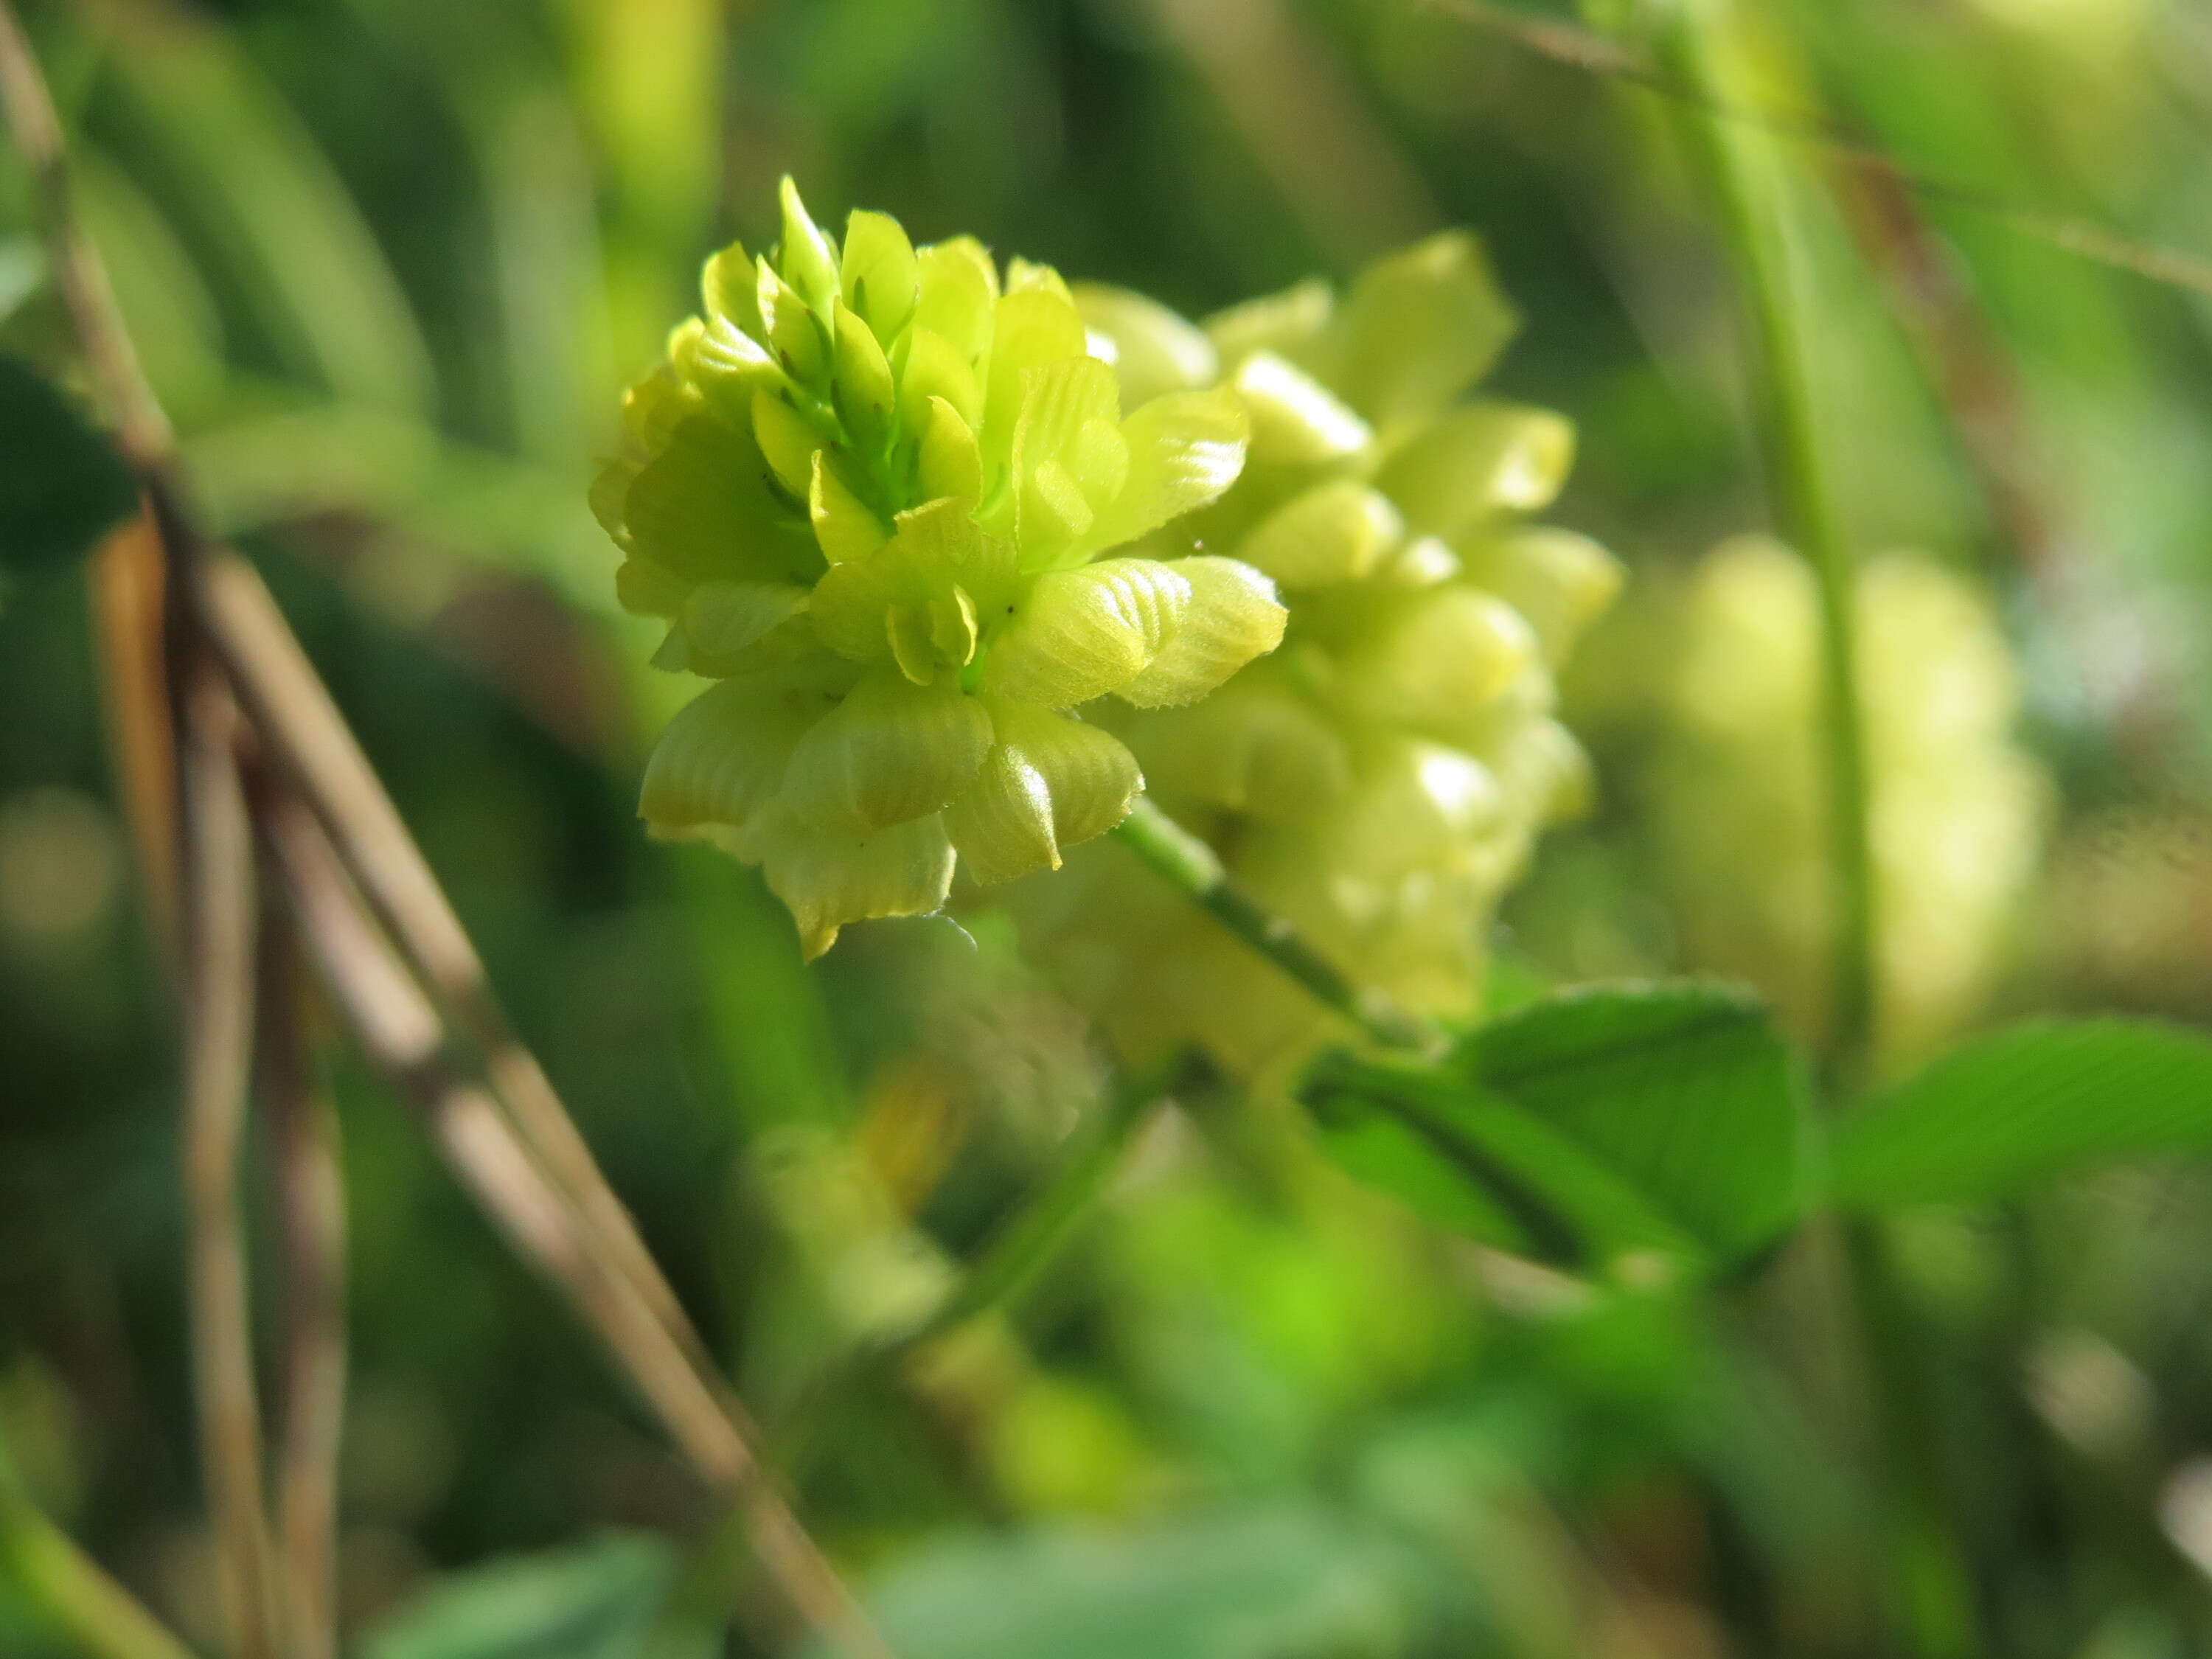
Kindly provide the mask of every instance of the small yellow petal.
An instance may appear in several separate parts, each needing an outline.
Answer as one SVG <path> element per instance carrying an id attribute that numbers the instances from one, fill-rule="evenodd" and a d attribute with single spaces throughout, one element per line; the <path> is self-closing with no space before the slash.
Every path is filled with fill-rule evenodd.
<path id="1" fill-rule="evenodd" d="M 980 500 L 982 486 L 981 458 L 973 430 L 952 403 L 940 396 L 929 398 L 917 462 L 917 482 L 926 500 L 953 498 L 971 503 Z"/>
<path id="2" fill-rule="evenodd" d="M 1085 338 L 1082 322 L 1071 301 L 1047 290 L 1036 288 L 1003 296 L 994 307 L 982 420 L 977 430 L 988 467 L 1010 465 L 1015 434 L 1026 397 L 1026 371 L 1085 357 Z"/>
<path id="3" fill-rule="evenodd" d="M 1461 552 L 1467 579 L 1498 594 L 1522 614 L 1537 631 L 1547 662 L 1561 663 L 1583 629 L 1613 601 L 1626 575 L 1620 561 L 1593 540 L 1571 532 L 1541 527 L 1465 545 Z"/>
<path id="4" fill-rule="evenodd" d="M 1139 674 L 1117 689 L 1116 695 L 1139 708 L 1154 708 L 1187 704 L 1207 695 L 1252 660 L 1272 651 L 1280 643 L 1288 616 L 1268 578 L 1242 562 L 1217 556 L 1193 556 L 1174 562 L 1170 568 L 1191 585 L 1191 598 L 1176 620 L 1161 650 Z"/>
<path id="5" fill-rule="evenodd" d="M 827 449 L 815 453 L 809 496 L 810 517 L 823 557 L 833 566 L 866 557 L 890 539 L 890 532 L 847 481 L 841 463 Z"/>
<path id="6" fill-rule="evenodd" d="M 1480 403 L 1459 409 L 1431 424 L 1394 454 L 1376 478 L 1376 484 L 1395 502 L 1413 533 L 1454 537 L 1503 512 L 1525 512 L 1545 507 L 1556 496 L 1572 465 L 1575 436 L 1572 423 L 1551 410 L 1496 403 Z"/>
<path id="7" fill-rule="evenodd" d="M 1403 521 L 1388 498 L 1354 480 L 1340 478 L 1304 491 L 1269 514 L 1237 544 L 1237 556 L 1291 589 L 1321 586 L 1365 576 L 1403 534 Z"/>
<path id="8" fill-rule="evenodd" d="M 1127 684 L 1157 656 L 1191 596 L 1191 584 L 1170 564 L 1142 559 L 1114 559 L 1040 576 L 992 644 L 983 674 L 985 686 L 999 696 L 1051 708 L 1068 708 Z"/>
<path id="9" fill-rule="evenodd" d="M 680 710 L 659 736 L 648 761 L 641 792 L 640 814 L 659 835 L 684 835 L 708 824 L 742 826 L 775 795 L 792 753 L 814 715 L 803 702 L 741 682 L 726 682 L 712 687 Z"/>
<path id="10" fill-rule="evenodd" d="M 1218 378 L 1221 362 L 1206 333 L 1168 307 L 1132 290 L 1093 283 L 1078 283 L 1071 292 L 1087 329 L 1111 342 L 1115 372 L 1126 404 L 1133 409 L 1167 392 L 1205 387 Z"/>
<path id="11" fill-rule="evenodd" d="M 899 406 L 901 419 L 910 431 L 925 430 L 932 402 L 939 399 L 949 403 L 972 429 L 981 413 L 981 389 L 973 365 L 949 339 L 933 330 L 916 326 L 905 337 L 899 367 Z"/>
<path id="12" fill-rule="evenodd" d="M 780 190 L 783 236 L 778 250 L 778 264 L 781 275 L 811 307 L 826 313 L 836 299 L 839 289 L 836 251 L 828 237 L 815 223 L 803 204 L 794 181 L 787 174 L 781 180 Z"/>
<path id="13" fill-rule="evenodd" d="M 764 257 L 756 261 L 756 297 L 765 342 L 776 362 L 792 380 L 809 386 L 821 381 L 828 365 L 828 343 L 822 321 L 802 297 Z"/>
<path id="14" fill-rule="evenodd" d="M 770 809 L 766 824 L 746 837 L 738 851 L 761 863 L 769 885 L 793 913 L 804 955 L 811 962 L 829 949 L 846 923 L 877 918 L 932 914 L 942 907 L 949 890 L 956 854 L 935 813 L 885 829 L 831 834 L 789 813 Z"/>
<path id="15" fill-rule="evenodd" d="M 1300 361 L 1318 364 L 1322 376 L 1372 423 L 1395 429 L 1443 410 L 1490 368 L 1518 327 L 1518 317 L 1498 289 L 1480 243 L 1464 232 L 1445 232 L 1376 261 L 1358 276 L 1323 335 L 1300 354 Z"/>
<path id="16" fill-rule="evenodd" d="M 937 812 L 973 780 L 991 744 L 993 725 L 981 705 L 948 679 L 918 687 L 896 671 L 878 670 L 861 680 L 802 740 L 790 760 L 783 798 L 801 817 L 826 827 L 881 827 Z"/>
<path id="17" fill-rule="evenodd" d="M 678 424 L 664 451 L 640 471 L 623 498 L 622 511 L 635 552 L 678 575 L 697 581 L 725 577 L 811 579 L 817 555 L 802 550 L 787 509 L 771 495 L 764 462 L 750 433 L 705 416 L 693 416 Z"/>
<path id="18" fill-rule="evenodd" d="M 1344 654 L 1345 684 L 1362 708 L 1381 719 L 1436 726 L 1453 726 L 1497 698 L 1512 686 L 1540 653 L 1533 629 L 1510 605 L 1492 595 L 1456 582 L 1400 598 L 1373 619 L 1364 634 Z"/>
<path id="19" fill-rule="evenodd" d="M 1059 868 L 1062 849 L 1103 833 L 1126 817 L 1142 783 L 1134 757 L 1114 735 L 1069 716 L 999 702 L 992 710 L 998 740 L 975 783 L 948 808 L 944 821 L 971 878 L 989 885 L 1038 870 Z"/>
<path id="20" fill-rule="evenodd" d="M 1201 325 L 1224 366 L 1234 366 L 1255 352 L 1266 351 L 1295 357 L 1327 326 L 1334 308 L 1334 294 L 1325 279 L 1308 278 L 1281 292 L 1243 302 L 1206 318 Z"/>
<path id="21" fill-rule="evenodd" d="M 625 611 L 640 615 L 668 617 L 677 617 L 695 583 L 653 562 L 634 555 L 617 568 L 616 585 L 617 601 Z"/>
<path id="22" fill-rule="evenodd" d="M 988 252 L 972 238 L 961 236 L 917 251 L 919 294 L 914 326 L 933 331 L 947 339 L 967 362 L 974 362 L 991 342 L 993 310 L 999 297 L 997 274 Z"/>
<path id="23" fill-rule="evenodd" d="M 1335 727 L 1285 683 L 1273 664 L 1263 664 L 1194 704 L 1152 714 L 1130 730 L 1130 740 L 1155 788 L 1271 820 L 1294 821 L 1351 791 L 1352 776 L 1351 749 Z"/>
<path id="24" fill-rule="evenodd" d="M 764 332 L 758 308 L 756 267 L 742 245 L 734 241 L 710 258 L 702 268 L 702 298 L 708 319 L 728 321 L 742 331 L 759 338 Z"/>
<path id="25" fill-rule="evenodd" d="M 682 614 L 683 631 L 689 647 L 688 665 L 691 672 L 725 677 L 757 664 L 769 647 L 769 638 L 807 610 L 809 591 L 795 585 L 720 580 L 700 585 L 685 600 Z"/>
<path id="26" fill-rule="evenodd" d="M 1123 544 L 1215 500 L 1236 480 L 1243 467 L 1251 426 L 1243 404 L 1233 391 L 1220 387 L 1211 391 L 1168 393 L 1139 408 L 1122 422 L 1121 430 L 1128 449 L 1127 483 L 1076 546 L 1075 551 L 1091 554 Z"/>
<path id="27" fill-rule="evenodd" d="M 1291 465 L 1316 465 L 1361 453 L 1373 440 L 1368 424 L 1313 378 L 1278 355 L 1263 352 L 1249 356 L 1239 367 L 1232 381 L 1251 418 L 1251 452 L 1254 460 Z"/>
<path id="28" fill-rule="evenodd" d="M 844 303 L 865 319 L 879 341 L 891 341 L 912 318 L 919 295 L 918 264 L 911 243 L 896 219 L 878 212 L 860 209 L 848 216 L 840 269 L 841 289 Z"/>
<path id="29" fill-rule="evenodd" d="M 859 314 L 840 303 L 834 309 L 833 392 L 836 409 L 854 445 L 865 455 L 879 456 L 889 448 L 896 395 L 890 366 L 872 330 Z"/>
<path id="30" fill-rule="evenodd" d="M 764 458 L 783 487 L 795 497 L 806 498 L 811 489 L 816 455 L 823 447 L 824 439 L 784 394 L 763 387 L 754 392 L 750 412 L 754 434 Z"/>

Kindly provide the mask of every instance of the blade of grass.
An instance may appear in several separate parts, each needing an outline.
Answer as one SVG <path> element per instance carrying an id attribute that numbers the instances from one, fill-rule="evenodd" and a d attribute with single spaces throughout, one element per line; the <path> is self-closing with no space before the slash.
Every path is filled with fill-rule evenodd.
<path id="1" fill-rule="evenodd" d="M 1530 15 L 1486 0 L 1425 0 L 1443 14 L 1510 41 L 1526 52 L 1571 69 L 1637 86 L 1745 132 L 1820 146 L 1837 162 L 1891 181 L 1916 196 L 1980 216 L 2019 235 L 2164 286 L 2212 297 L 2212 258 L 2120 233 L 2094 221 L 2021 207 L 1955 180 L 1932 177 L 1905 167 L 1893 155 L 1816 112 L 1755 105 L 1722 95 L 1674 67 L 1587 29 L 1556 19 Z"/>
<path id="2" fill-rule="evenodd" d="M 0 1582 L 13 1585 L 45 1619 L 74 1642 L 87 1659 L 196 1659 L 193 1654 L 33 1503 L 16 1482 L 4 1444 L 0 1444 Z"/>

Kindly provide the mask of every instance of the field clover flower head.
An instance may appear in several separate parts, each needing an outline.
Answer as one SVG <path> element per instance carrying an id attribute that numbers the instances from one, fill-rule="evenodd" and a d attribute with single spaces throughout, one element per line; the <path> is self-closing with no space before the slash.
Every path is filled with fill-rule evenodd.
<path id="1" fill-rule="evenodd" d="M 1783 544 L 1754 535 L 1730 539 L 1706 554 L 1671 604 L 1654 609 L 1664 643 L 1639 710 L 1661 716 L 1645 775 L 1654 847 L 1681 945 L 1692 965 L 1751 980 L 1800 1033 L 1816 1040 L 1829 1019 L 1833 909 L 1828 820 L 1818 757 L 1820 600 L 1811 566 Z M 1892 1066 L 1921 1060 L 1979 1013 L 1994 991 L 2041 858 L 2054 788 L 2047 771 L 2018 738 L 2022 678 L 1991 595 L 1970 576 L 1917 553 L 1887 550 L 1859 565 L 1854 586 L 1876 895 L 1883 923 L 1876 969 L 1878 1058 Z"/>
<path id="2" fill-rule="evenodd" d="M 648 763 L 641 812 L 658 834 L 707 836 L 763 870 L 817 956 L 848 921 L 937 910 L 958 866 L 981 884 L 1059 866 L 1064 848 L 1105 831 L 1125 816 L 1141 783 L 1136 758 L 1115 736 L 1071 711 L 1110 694 L 1127 708 L 1191 703 L 1279 641 L 1285 617 L 1271 581 L 1248 564 L 1200 554 L 1180 521 L 1222 495 L 1243 467 L 1250 430 L 1243 401 L 1230 388 L 1182 386 L 1130 404 L 1060 276 L 1017 258 L 1004 272 L 972 238 L 916 248 L 888 216 L 854 212 L 841 244 L 816 225 L 787 179 L 780 243 L 757 259 L 729 246 L 705 265 L 702 313 L 673 331 L 665 362 L 625 397 L 622 449 L 594 485 L 594 510 L 626 556 L 616 576 L 623 605 L 670 623 L 657 664 L 719 681 L 671 721 Z"/>
<path id="3" fill-rule="evenodd" d="M 1210 548 L 1254 567 L 1279 586 L 1291 615 L 1282 647 L 1200 705 L 1115 713 L 1108 722 L 1142 762 L 1156 802 L 1220 851 L 1231 875 L 1354 978 L 1422 1012 L 1462 1018 L 1476 1012 L 1492 909 L 1546 823 L 1577 810 L 1589 790 L 1586 762 L 1554 713 L 1556 669 L 1620 586 L 1620 566 L 1589 539 L 1529 521 L 1560 489 L 1573 456 L 1572 428 L 1552 411 L 1469 395 L 1518 326 L 1473 237 L 1450 232 L 1377 260 L 1340 293 L 1314 281 L 1193 324 L 1134 294 L 1079 287 L 1075 298 L 1094 331 L 1109 341 L 1128 396 L 1223 386 L 1243 400 L 1252 425 L 1248 464 L 1234 485 L 1189 521 Z M 1195 1042 L 1233 1071 L 1253 1075 L 1292 1061 L 1331 1031 L 1319 1006 L 1204 915 L 1158 893 L 1124 850 L 1087 853 L 1049 890 L 1018 889 L 1015 906 L 1032 946 L 1127 1053 Z"/>

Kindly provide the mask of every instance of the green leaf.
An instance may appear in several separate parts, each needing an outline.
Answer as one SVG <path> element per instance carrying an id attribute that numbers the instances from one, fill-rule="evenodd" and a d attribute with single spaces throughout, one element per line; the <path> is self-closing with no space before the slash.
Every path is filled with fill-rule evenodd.
<path id="1" fill-rule="evenodd" d="M 1645 1249 L 1736 1257 L 1764 1243 L 1802 1210 L 1807 1190 L 1806 1115 L 1797 1064 L 1760 1005 L 1733 989 L 1686 981 L 1589 988 L 1539 1000 L 1480 1029 L 1440 1061 L 1376 1060 L 1339 1052 L 1316 1061 L 1300 1093 L 1322 1122 L 1325 1145 L 1352 1172 L 1396 1194 L 1432 1220 L 1565 1264 L 1582 1264 Z"/>
<path id="2" fill-rule="evenodd" d="M 1838 1204 L 1878 1209 L 1921 1202 L 1970 1202 L 2002 1197 L 2062 1173 L 2163 1154 L 2212 1149 L 2212 1038 L 2154 1022 L 2106 1018 L 2033 1020 L 1970 1042 L 1876 1097 L 1837 1130 L 1830 1152 L 1831 1188 Z"/>
<path id="3" fill-rule="evenodd" d="M 9 576 L 28 576 L 66 565 L 83 555 L 103 534 L 135 510 L 137 488 L 123 459 L 70 398 L 19 357 L 0 354 L 0 571 Z"/>
<path id="4" fill-rule="evenodd" d="M 1406 1060 L 1370 1061 L 1339 1052 L 1316 1063 L 1300 1092 L 1322 1126 L 1324 1146 L 1351 1173 L 1395 1194 L 1429 1220 L 1493 1244 L 1571 1268 L 1597 1267 L 1627 1253 L 1649 1250 L 1683 1255 L 1692 1242 L 1630 1189 L 1551 1127 L 1511 1103 L 1470 1085 L 1447 1066 Z"/>
<path id="5" fill-rule="evenodd" d="M 1735 988 L 1686 981 L 1584 988 L 1540 1000 L 1481 1030 L 1472 1042 L 1481 1084 L 1554 1126 L 1597 1161 L 1633 1183 L 1663 1212 L 1722 1255 L 1758 1246 L 1796 1218 L 1808 1195 L 1810 1120 L 1803 1081 L 1796 1058 L 1759 1000 Z"/>
<path id="6" fill-rule="evenodd" d="M 939 1543 L 916 1555 L 885 1581 L 871 1606 L 890 1649 L 904 1659 L 1230 1659 L 1238 1656 L 1328 1654 L 1347 1659 L 1375 1659 L 1402 1650 L 1404 1613 L 1393 1559 L 1364 1533 L 1315 1507 L 1286 1504 L 1235 1511 L 1123 1534 L 1060 1528 Z M 810 1659 L 828 1659 L 819 1644 L 805 1650 Z"/>
<path id="7" fill-rule="evenodd" d="M 645 1535 L 615 1534 L 568 1548 L 496 1561 L 446 1577 L 374 1630 L 361 1644 L 362 1659 L 635 1659 L 675 1575 L 672 1553 L 662 1540 Z"/>

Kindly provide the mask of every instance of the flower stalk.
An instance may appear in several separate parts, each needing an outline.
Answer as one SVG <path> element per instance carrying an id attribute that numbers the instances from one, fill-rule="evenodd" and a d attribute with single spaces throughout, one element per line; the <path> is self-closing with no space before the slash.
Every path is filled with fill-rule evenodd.
<path id="1" fill-rule="evenodd" d="M 1740 281 L 1759 364 L 1757 430 L 1773 505 L 1784 534 L 1814 570 L 1819 595 L 1822 737 L 1836 909 L 1826 1054 L 1830 1081 L 1845 1089 L 1863 1080 L 1874 1037 L 1876 915 L 1864 721 L 1859 696 L 1854 557 L 1837 515 L 1819 434 L 1806 319 L 1810 314 L 1770 149 L 1759 138 L 1701 112 L 1687 112 L 1680 121 L 1683 137 L 1700 171 Z M 1724 68 L 1707 0 L 1678 0 L 1661 35 L 1661 53 L 1668 70 L 1709 106 L 1724 106 Z"/>
<path id="2" fill-rule="evenodd" d="M 1310 945 L 1288 920 L 1270 913 L 1231 881 L 1213 850 L 1147 800 L 1139 799 L 1113 835 L 1153 872 L 1190 898 L 1245 945 L 1373 1042 L 1386 1048 L 1428 1051 L 1442 1047 L 1443 1036 L 1434 1026 L 1398 1008 L 1377 990 L 1357 986 Z"/>

